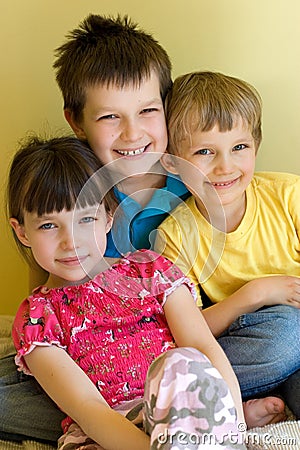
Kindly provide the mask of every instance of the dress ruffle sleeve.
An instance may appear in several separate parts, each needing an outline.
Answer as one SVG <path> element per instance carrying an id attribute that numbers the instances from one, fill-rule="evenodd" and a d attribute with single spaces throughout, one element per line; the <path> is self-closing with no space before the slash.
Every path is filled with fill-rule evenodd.
<path id="1" fill-rule="evenodd" d="M 37 346 L 47 346 L 56 345 L 64 349 L 66 348 L 63 333 L 60 325 L 55 313 L 49 300 L 40 293 L 36 293 L 23 301 L 18 310 L 13 324 L 12 335 L 17 354 L 15 360 L 18 370 L 22 371 L 27 374 L 32 375 L 24 360 L 24 355 L 28 354 Z"/>

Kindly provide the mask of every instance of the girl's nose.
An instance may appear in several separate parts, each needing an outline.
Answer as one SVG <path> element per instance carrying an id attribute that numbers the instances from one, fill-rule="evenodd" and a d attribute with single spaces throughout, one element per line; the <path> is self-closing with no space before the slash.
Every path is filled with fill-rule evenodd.
<path id="1" fill-rule="evenodd" d="M 62 233 L 61 237 L 60 242 L 61 247 L 65 250 L 73 250 L 75 247 L 75 245 L 73 231 L 71 230 L 64 230 Z"/>

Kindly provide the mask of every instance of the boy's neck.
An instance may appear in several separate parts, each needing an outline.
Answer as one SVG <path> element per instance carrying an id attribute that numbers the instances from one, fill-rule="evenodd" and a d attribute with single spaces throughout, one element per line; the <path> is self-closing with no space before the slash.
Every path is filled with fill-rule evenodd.
<path id="1" fill-rule="evenodd" d="M 236 230 L 240 224 L 245 214 L 246 210 L 246 193 L 239 201 L 233 204 L 223 205 L 223 208 L 218 207 L 209 211 L 209 213 L 202 203 L 196 197 L 196 205 L 198 209 L 203 216 L 214 228 L 219 230 L 225 233 L 230 233 Z"/>
<path id="2" fill-rule="evenodd" d="M 152 171 L 141 175 L 128 177 L 127 179 L 118 184 L 118 189 L 123 193 L 129 196 L 139 203 L 142 207 L 146 206 L 152 197 L 155 190 L 161 188 L 165 186 L 166 172 L 162 167 L 159 162 Z"/>

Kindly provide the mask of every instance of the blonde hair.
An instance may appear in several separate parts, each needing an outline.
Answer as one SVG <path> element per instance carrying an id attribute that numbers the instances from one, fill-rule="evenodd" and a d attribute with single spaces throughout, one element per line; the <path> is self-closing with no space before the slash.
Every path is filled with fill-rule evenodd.
<path id="1" fill-rule="evenodd" d="M 261 124 L 262 106 L 261 97 L 254 87 L 240 79 L 215 72 L 194 72 L 178 77 L 175 81 L 166 98 L 166 116 L 169 134 L 168 152 L 180 156 L 180 145 L 183 140 L 189 139 L 192 133 L 198 130 L 207 132 L 217 124 L 221 132 L 230 131 L 235 125 L 238 119 L 242 120 L 249 128 L 254 139 L 257 151 L 262 138 Z"/>

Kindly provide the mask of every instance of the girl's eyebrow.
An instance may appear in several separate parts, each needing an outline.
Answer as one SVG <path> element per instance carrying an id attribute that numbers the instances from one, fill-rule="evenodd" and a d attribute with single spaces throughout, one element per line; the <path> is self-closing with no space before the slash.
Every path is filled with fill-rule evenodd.
<path id="1" fill-rule="evenodd" d="M 82 208 L 79 207 L 74 209 L 74 214 L 85 214 L 83 215 L 90 214 L 94 214 L 98 212 L 98 211 L 102 211 L 101 206 L 104 203 L 100 202 L 93 206 L 89 206 Z"/>
<path id="2" fill-rule="evenodd" d="M 41 216 L 36 215 L 31 217 L 31 219 L 33 223 L 37 223 L 49 220 L 53 220 L 55 216 L 53 213 L 53 215 L 49 215 L 50 214 L 46 215 L 39 215 Z"/>

